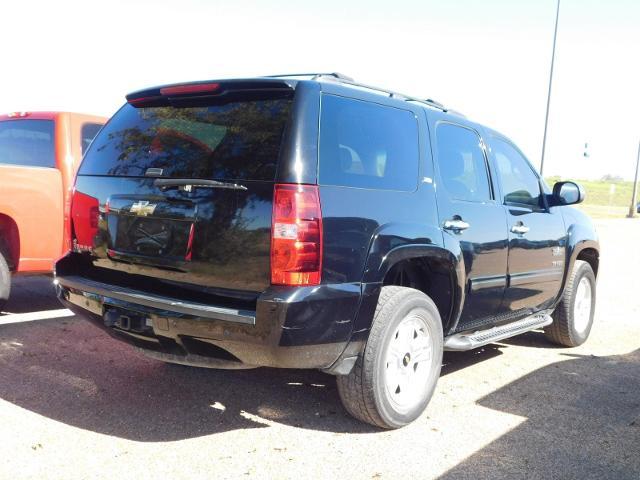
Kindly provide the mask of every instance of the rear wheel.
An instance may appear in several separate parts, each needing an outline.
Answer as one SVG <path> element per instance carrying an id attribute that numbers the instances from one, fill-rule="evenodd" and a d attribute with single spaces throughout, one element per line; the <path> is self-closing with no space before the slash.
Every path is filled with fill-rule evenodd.
<path id="1" fill-rule="evenodd" d="M 576 260 L 571 274 L 560 302 L 553 313 L 553 323 L 545 328 L 545 334 L 549 340 L 557 344 L 569 347 L 574 347 L 583 344 L 587 339 L 593 324 L 596 298 L 596 279 L 591 267 L 586 261 Z"/>
<path id="2" fill-rule="evenodd" d="M 432 300 L 422 292 L 409 288 L 393 286 L 387 286 L 382 288 L 369 337 L 365 349 L 359 356 L 350 374 L 337 377 L 338 392 L 346 409 L 353 417 L 378 427 L 392 429 L 406 425 L 421 415 L 432 397 L 441 368 L 443 345 L 442 325 L 438 311 Z"/>
<path id="3" fill-rule="evenodd" d="M 2 249 L 0 249 L 0 311 L 2 311 L 9 297 L 11 286 L 11 276 L 9 268 Z"/>

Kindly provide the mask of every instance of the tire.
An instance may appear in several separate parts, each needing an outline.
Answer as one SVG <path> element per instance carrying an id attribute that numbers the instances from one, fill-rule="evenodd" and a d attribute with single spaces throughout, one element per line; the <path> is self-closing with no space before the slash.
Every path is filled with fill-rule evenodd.
<path id="1" fill-rule="evenodd" d="M 9 298 L 11 286 L 11 274 L 2 249 L 0 249 L 0 311 L 3 310 Z"/>
<path id="2" fill-rule="evenodd" d="M 443 335 L 441 319 L 437 308 L 431 299 L 420 291 L 405 287 L 385 286 L 381 292 L 367 343 L 349 374 L 337 377 L 338 392 L 345 408 L 353 417 L 380 428 L 393 429 L 407 425 L 421 415 L 431 399 L 441 370 L 443 346 Z"/>
<path id="3" fill-rule="evenodd" d="M 575 347 L 584 343 L 589 336 L 593 323 L 596 300 L 596 279 L 591 267 L 586 261 L 576 260 L 561 300 L 552 315 L 553 323 L 545 328 L 545 335 L 551 342 L 568 347 Z M 585 290 L 588 290 L 589 298 L 585 297 Z"/>

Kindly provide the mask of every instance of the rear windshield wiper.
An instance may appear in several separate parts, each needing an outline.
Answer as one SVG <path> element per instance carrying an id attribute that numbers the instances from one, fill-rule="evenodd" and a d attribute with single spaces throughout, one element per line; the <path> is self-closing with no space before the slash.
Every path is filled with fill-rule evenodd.
<path id="1" fill-rule="evenodd" d="M 172 188 L 177 188 L 184 191 L 190 191 L 195 188 L 215 188 L 241 190 L 247 190 L 246 186 L 234 183 L 222 182 L 214 180 L 200 179 L 156 179 L 154 182 L 154 186 L 159 188 L 163 191 Z"/>

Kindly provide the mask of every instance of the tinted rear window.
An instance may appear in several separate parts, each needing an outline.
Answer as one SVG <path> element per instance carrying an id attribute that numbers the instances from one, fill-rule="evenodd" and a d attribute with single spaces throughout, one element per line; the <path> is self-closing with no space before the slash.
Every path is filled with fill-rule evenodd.
<path id="1" fill-rule="evenodd" d="M 26 120 L 11 120 L 0 122 L 0 164 L 8 164 L 28 166 L 55 168 L 54 137 L 54 122 L 50 120 Z"/>
<path id="2" fill-rule="evenodd" d="M 141 108 L 125 105 L 101 131 L 94 140 L 78 173 L 84 175 L 144 176 L 148 168 L 161 169 L 163 177 L 222 179 L 274 180 L 282 136 L 289 116 L 291 98 L 237 101 L 220 105 L 176 108 L 170 106 Z"/>
<path id="3" fill-rule="evenodd" d="M 367 102 L 330 95 L 323 95 L 321 121 L 319 183 L 325 185 L 335 185 L 364 188 L 412 191 L 417 185 L 419 154 L 417 121 L 413 113 L 409 111 Z"/>

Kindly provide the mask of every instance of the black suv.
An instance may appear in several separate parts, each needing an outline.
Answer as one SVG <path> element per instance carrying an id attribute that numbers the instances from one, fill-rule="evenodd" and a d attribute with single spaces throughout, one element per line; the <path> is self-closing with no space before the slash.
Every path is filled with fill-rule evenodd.
<path id="1" fill-rule="evenodd" d="M 560 182 L 550 190 L 515 145 L 505 137 L 436 103 L 360 84 L 336 73 L 187 83 L 134 92 L 93 141 L 78 173 L 71 210 L 73 249 L 56 264 L 58 296 L 69 309 L 90 319 L 117 338 L 162 361 L 217 368 L 279 367 L 316 368 L 335 375 L 344 407 L 358 419 L 386 429 L 400 427 L 419 417 L 430 400 L 441 369 L 442 350 L 468 350 L 541 327 L 555 343 L 573 347 L 587 340 L 593 320 L 599 253 L 598 239 L 589 218 L 567 205 L 580 202 L 585 194 L 576 183 Z"/>

